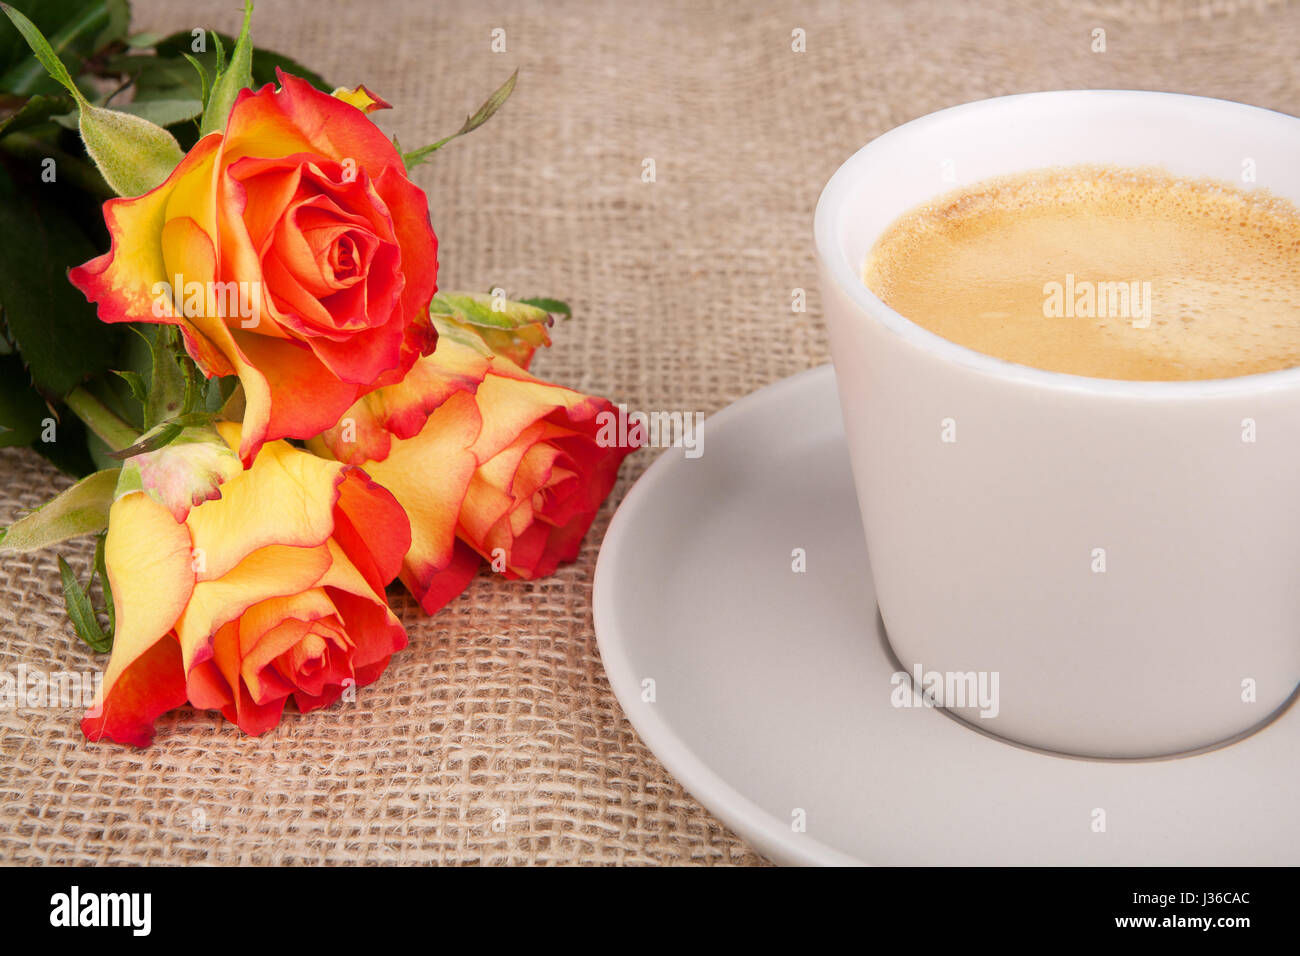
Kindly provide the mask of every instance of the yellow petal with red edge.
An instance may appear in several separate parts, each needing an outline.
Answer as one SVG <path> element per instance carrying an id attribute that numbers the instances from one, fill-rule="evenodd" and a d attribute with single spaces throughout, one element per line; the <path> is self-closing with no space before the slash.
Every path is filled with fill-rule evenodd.
<path id="1" fill-rule="evenodd" d="M 305 81 L 277 69 L 278 90 L 269 84 L 256 91 L 246 90 L 238 97 L 230 113 L 225 133 L 225 161 L 229 164 L 242 157 L 275 158 L 300 153 L 317 153 L 338 161 L 350 158 L 374 179 L 392 167 L 405 172 L 400 157 L 393 145 L 372 121 L 350 104 L 315 88 Z"/>
<path id="2" fill-rule="evenodd" d="M 238 456 L 248 463 L 256 455 L 261 441 L 276 438 L 309 438 L 334 424 L 363 390 L 363 386 L 337 380 L 310 348 L 298 342 L 236 331 L 231 333 L 231 340 L 257 377 L 265 384 L 265 407 L 256 409 L 261 426 L 260 434 L 253 436 L 250 420 L 255 408 L 251 400 L 244 421 L 244 435 Z"/>
<path id="3" fill-rule="evenodd" d="M 363 85 L 350 90 L 344 87 L 336 88 L 331 95 L 359 109 L 366 114 L 378 110 L 392 108 L 391 104 L 376 96 Z"/>
<path id="4" fill-rule="evenodd" d="M 602 404 L 600 400 L 570 389 L 537 380 L 528 381 L 518 378 L 489 373 L 475 393 L 484 418 L 484 426 L 473 448 L 479 462 L 486 462 L 511 445 L 525 428 L 554 411 L 564 408 L 570 416 L 589 417 Z"/>
<path id="5" fill-rule="evenodd" d="M 355 595 L 365 597 L 382 602 L 386 600 L 382 591 L 376 591 L 352 562 L 336 541 L 332 540 L 325 544 L 331 558 L 331 565 L 318 582 L 318 587 L 331 587 L 346 591 Z"/>
<path id="6" fill-rule="evenodd" d="M 244 89 L 238 96 L 228 118 L 225 133 L 223 162 L 227 167 L 247 156 L 263 159 L 282 157 L 300 153 L 318 152 L 304 133 L 291 122 L 287 122 L 278 102 L 281 93 L 269 82 L 258 90 Z M 342 157 L 330 155 L 334 160 Z"/>
<path id="7" fill-rule="evenodd" d="M 489 369 L 489 358 L 476 349 L 445 334 L 439 338 L 437 348 L 432 355 L 417 360 L 401 381 L 365 395 L 342 415 L 338 423 L 310 442 L 311 448 L 340 460 L 365 467 L 370 462 L 383 460 L 390 452 L 392 438 L 407 439 L 419 433 L 432 413 L 454 394 L 475 391 Z"/>
<path id="8" fill-rule="evenodd" d="M 482 561 L 481 555 L 458 537 L 454 543 L 452 556 L 446 566 L 429 573 L 409 562 L 402 569 L 401 580 L 416 598 L 425 613 L 432 615 L 463 592 L 477 573 Z"/>
<path id="9" fill-rule="evenodd" d="M 335 505 L 344 465 L 308 454 L 282 440 L 266 444 L 251 466 L 222 486 L 222 497 L 191 510 L 187 519 L 196 552 L 202 556 L 197 580 L 210 581 L 225 575 L 251 553 L 270 545 L 290 545 L 309 549 L 323 544 L 333 531 Z M 225 422 L 219 427 L 224 439 L 235 448 L 239 440 L 239 426 Z"/>
<path id="10" fill-rule="evenodd" d="M 198 141 L 164 183 L 145 195 L 129 199 L 113 199 L 104 204 L 104 215 L 112 242 L 109 252 L 69 271 L 69 279 L 93 302 L 97 303 L 99 318 L 106 322 L 142 321 L 176 323 L 176 319 L 153 316 L 154 284 L 173 280 L 166 270 L 161 235 L 172 210 L 171 201 L 181 183 L 192 184 L 196 193 L 213 182 L 222 137 L 214 133 Z M 185 207 L 189 216 L 202 215 L 201 204 L 187 188 L 177 205 Z"/>
<path id="11" fill-rule="evenodd" d="M 111 507 L 109 530 L 105 544 L 105 560 L 116 609 L 115 640 L 100 694 L 91 710 L 93 725 L 86 733 L 96 739 L 101 735 L 134 743 L 149 741 L 153 719 L 162 712 L 151 698 L 153 682 L 123 680 L 136 664 L 153 666 L 170 661 L 170 649 L 154 650 L 168 636 L 190 600 L 195 581 L 191 566 L 191 541 L 187 526 L 177 523 L 167 509 L 140 491 L 120 497 Z M 161 695 L 166 693 L 166 683 L 153 684 Z"/>
<path id="12" fill-rule="evenodd" d="M 403 566 L 403 581 L 415 582 L 414 591 L 451 562 L 454 552 L 456 523 L 463 498 L 477 463 L 470 449 L 480 429 L 481 421 L 473 395 L 458 392 L 441 405 L 429 418 L 423 430 L 410 440 L 393 440 L 389 456 L 383 461 L 369 463 L 366 470 L 374 480 L 389 490 L 406 511 L 410 520 L 412 541 Z"/>

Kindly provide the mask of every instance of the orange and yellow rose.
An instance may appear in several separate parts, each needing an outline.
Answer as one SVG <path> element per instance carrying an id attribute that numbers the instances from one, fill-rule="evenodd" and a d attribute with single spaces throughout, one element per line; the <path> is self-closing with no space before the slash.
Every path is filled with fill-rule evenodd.
<path id="1" fill-rule="evenodd" d="M 399 576 L 430 615 L 464 590 L 484 560 L 509 578 L 535 579 L 553 573 L 561 562 L 574 560 L 599 507 L 612 489 L 622 460 L 637 444 L 601 443 L 601 432 L 627 434 L 627 428 L 607 427 L 607 417 L 621 414 L 608 400 L 542 381 L 505 355 L 493 353 L 473 332 L 442 335 L 435 353 L 418 361 L 401 383 L 368 395 L 344 415 L 341 423 L 310 443 L 313 450 L 359 466 L 395 495 L 410 517 L 413 540 Z M 526 363 L 532 350 L 526 347 L 520 357 Z"/>
<path id="2" fill-rule="evenodd" d="M 115 639 L 99 697 L 81 724 L 86 737 L 144 746 L 151 741 L 155 718 L 188 702 L 198 709 L 217 709 L 248 734 L 259 734 L 277 724 L 290 697 L 302 713 L 330 705 L 349 687 L 373 682 L 407 641 L 405 631 L 386 603 L 383 587 L 396 576 L 411 539 L 407 518 L 393 496 L 357 468 L 316 457 L 279 440 L 266 444 L 252 466 L 221 485 L 221 497 L 191 507 L 183 523 L 175 520 L 168 508 L 142 492 L 127 493 L 112 504 L 104 555 L 117 613 Z M 222 424 L 221 435 L 233 449 L 240 441 L 239 425 Z"/>
<path id="3" fill-rule="evenodd" d="M 109 252 L 72 270 L 69 277 L 98 308 L 103 322 L 164 322 L 180 326 L 187 351 L 208 376 L 239 375 L 248 402 L 239 456 L 249 463 L 263 442 L 283 437 L 308 438 L 333 425 L 345 409 L 374 388 L 400 380 L 419 356 L 432 351 L 437 338 L 426 313 L 437 279 L 437 241 L 430 224 L 426 195 L 410 181 L 396 148 L 365 114 L 386 104 L 360 89 L 348 97 L 332 96 L 291 75 L 279 73 L 279 85 L 241 92 L 223 130 L 200 139 L 161 186 L 138 198 L 109 200 L 104 211 L 113 242 Z"/>

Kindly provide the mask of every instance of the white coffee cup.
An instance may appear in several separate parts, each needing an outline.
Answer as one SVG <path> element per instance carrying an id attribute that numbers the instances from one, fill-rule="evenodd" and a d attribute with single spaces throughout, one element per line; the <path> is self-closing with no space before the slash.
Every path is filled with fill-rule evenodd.
<path id="1" fill-rule="evenodd" d="M 1175 174 L 1267 189 L 1300 204 L 1300 119 L 1224 100 L 1139 91 L 1063 91 L 1010 96 L 970 103 L 919 118 L 877 138 L 846 161 L 823 190 L 814 220 L 824 306 L 854 477 L 880 611 L 892 646 L 908 673 L 997 675 L 997 715 L 982 717 L 978 704 L 943 701 L 970 723 L 1014 741 L 1069 754 L 1108 757 L 1163 756 L 1211 746 L 1259 727 L 1288 702 L 1300 681 L 1300 368 L 1207 382 L 1136 382 L 1087 378 L 1021 366 L 959 346 L 908 321 L 877 298 L 859 277 L 874 240 L 900 215 L 950 190 L 991 177 L 1039 168 L 1091 163 L 1161 167 Z"/>

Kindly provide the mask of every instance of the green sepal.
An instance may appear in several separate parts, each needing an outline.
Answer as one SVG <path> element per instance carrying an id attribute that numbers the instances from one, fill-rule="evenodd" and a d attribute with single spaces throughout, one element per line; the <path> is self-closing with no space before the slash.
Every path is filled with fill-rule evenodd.
<path id="1" fill-rule="evenodd" d="M 191 412 L 162 423 L 142 436 L 140 440 L 129 447 L 107 452 L 110 458 L 124 461 L 135 456 L 149 453 L 165 447 L 174 441 L 187 429 L 207 426 L 212 423 L 213 417 L 209 412 Z"/>
<path id="2" fill-rule="evenodd" d="M 98 532 L 107 527 L 109 512 L 115 495 L 120 469 L 106 469 L 94 473 L 78 482 L 36 510 L 24 516 L 0 533 L 0 552 L 24 552 L 40 549 L 80 535 Z"/>
<path id="3" fill-rule="evenodd" d="M 88 152 L 111 188 L 120 196 L 131 197 L 143 195 L 162 185 L 184 158 L 184 153 L 175 137 L 162 127 L 141 116 L 93 106 L 83 101 L 80 105 L 80 131 Z"/>
<path id="4" fill-rule="evenodd" d="M 252 48 L 250 29 L 253 6 L 251 0 L 246 0 L 243 24 L 228 64 L 222 64 L 224 53 L 218 35 L 212 34 L 217 45 L 218 67 L 208 95 L 200 127 L 200 137 L 212 132 L 224 130 L 228 116 L 240 92 L 252 86 Z"/>
<path id="5" fill-rule="evenodd" d="M 453 140 L 482 126 L 507 100 L 515 88 L 518 74 L 517 70 L 496 90 L 488 98 L 475 113 L 467 117 L 465 122 L 458 131 L 432 144 L 401 155 L 408 171 L 426 161 L 433 153 Z"/>
<path id="6" fill-rule="evenodd" d="M 127 383 L 133 397 L 142 404 L 147 402 L 148 390 L 141 376 L 137 372 L 126 370 L 110 370 L 116 375 Z"/>

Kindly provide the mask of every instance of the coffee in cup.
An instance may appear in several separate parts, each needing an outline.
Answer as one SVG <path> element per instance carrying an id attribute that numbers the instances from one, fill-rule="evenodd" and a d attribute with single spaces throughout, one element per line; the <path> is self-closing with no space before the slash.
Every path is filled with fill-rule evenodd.
<path id="1" fill-rule="evenodd" d="M 902 216 L 876 242 L 864 266 L 863 279 L 878 297 L 907 319 L 960 345 L 1025 366 L 1096 378 L 1165 381 L 1227 378 L 1300 366 L 1300 210 L 1285 199 L 1219 182 L 1176 177 L 1157 168 L 1131 169 L 1092 165 L 1033 171 L 984 181 L 926 203 Z"/>

